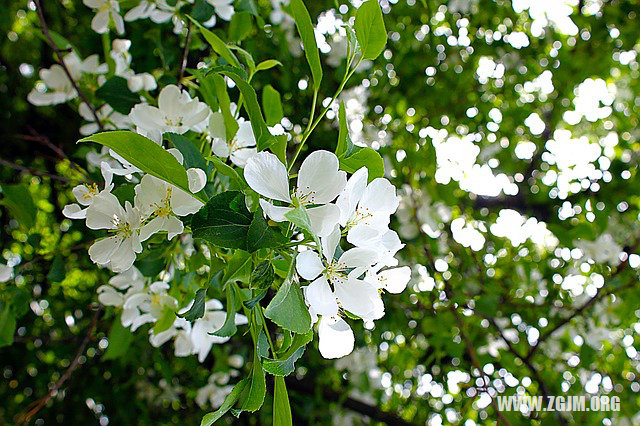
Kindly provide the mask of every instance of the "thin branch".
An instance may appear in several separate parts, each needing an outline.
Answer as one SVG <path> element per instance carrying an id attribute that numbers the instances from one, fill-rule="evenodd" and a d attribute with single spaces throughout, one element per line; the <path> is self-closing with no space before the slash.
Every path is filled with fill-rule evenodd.
<path id="1" fill-rule="evenodd" d="M 63 69 L 67 77 L 83 102 L 89 107 L 94 118 L 100 130 L 105 130 L 102 124 L 95 108 L 88 100 L 84 93 L 80 89 L 71 74 L 63 59 L 62 53 L 55 43 L 48 29 L 44 15 L 43 9 L 40 0 L 34 0 L 37 12 L 43 33 L 47 39 L 48 43 L 55 53 L 57 62 Z"/>
<path id="2" fill-rule="evenodd" d="M 182 58 L 180 71 L 178 81 L 178 87 L 182 90 L 182 82 L 187 64 L 188 54 L 190 45 L 191 37 L 192 24 L 191 20 L 187 20 L 187 29 L 185 45 Z"/>
<path id="3" fill-rule="evenodd" d="M 83 355 L 86 347 L 90 340 L 99 318 L 102 311 L 102 306 L 99 306 L 94 315 L 90 326 L 73 360 L 65 372 L 44 397 L 39 400 L 35 401 L 28 406 L 23 413 L 19 414 L 17 418 L 17 424 L 28 424 L 31 418 L 41 410 L 46 404 L 57 392 L 60 388 L 71 376 L 78 366 L 80 357 Z"/>
<path id="4" fill-rule="evenodd" d="M 48 177 L 52 179 L 67 183 L 71 181 L 70 179 L 64 177 L 34 169 L 29 168 L 0 158 L 0 164 L 30 175 Z"/>
<path id="5" fill-rule="evenodd" d="M 79 173 L 83 175 L 86 179 L 90 179 L 87 172 L 83 169 L 76 163 L 69 158 L 64 152 L 61 148 L 52 143 L 50 139 L 46 136 L 38 132 L 34 129 L 29 126 L 29 131 L 32 135 L 17 135 L 18 138 L 29 141 L 34 141 L 39 143 L 49 148 L 56 153 L 59 159 L 68 161 L 71 167 Z"/>

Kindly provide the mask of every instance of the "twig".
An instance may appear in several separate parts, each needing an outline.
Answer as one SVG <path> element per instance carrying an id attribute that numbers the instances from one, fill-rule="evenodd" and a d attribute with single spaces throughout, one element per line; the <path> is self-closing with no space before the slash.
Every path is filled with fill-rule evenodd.
<path id="1" fill-rule="evenodd" d="M 67 178 L 53 174 L 34 169 L 29 168 L 0 158 L 0 164 L 30 175 L 48 177 L 52 179 L 57 180 L 63 182 L 70 182 L 71 180 Z"/>
<path id="2" fill-rule="evenodd" d="M 186 38 L 181 65 L 178 82 L 178 87 L 182 90 L 182 81 L 186 67 L 187 63 L 189 48 L 191 39 L 191 35 L 192 25 L 191 20 L 187 20 L 187 29 Z"/>
<path id="3" fill-rule="evenodd" d="M 44 397 L 32 403 L 25 409 L 26 413 L 18 415 L 17 420 L 17 424 L 27 424 L 30 420 L 56 393 L 63 384 L 69 379 L 76 368 L 78 367 L 80 358 L 83 354 L 87 345 L 90 340 L 98 320 L 102 311 L 102 306 L 99 306 L 94 315 L 90 326 L 73 360 L 65 372 Z"/>
<path id="4" fill-rule="evenodd" d="M 48 147 L 55 152 L 59 159 L 68 161 L 71 167 L 79 173 L 83 175 L 86 179 L 90 180 L 90 178 L 86 171 L 68 157 L 61 148 L 52 143 L 48 137 L 39 133 L 33 128 L 29 127 L 29 132 L 33 135 L 17 135 L 18 138 L 29 141 L 34 141 L 39 143 Z"/>
<path id="5" fill-rule="evenodd" d="M 50 46 L 54 51 L 56 55 L 57 62 L 63 69 L 67 77 L 83 102 L 89 107 L 94 118 L 100 130 L 105 130 L 102 124 L 95 108 L 88 100 L 84 93 L 80 89 L 71 74 L 65 63 L 61 52 L 55 43 L 48 29 L 40 0 L 34 0 L 37 12 L 43 33 L 45 36 Z"/>

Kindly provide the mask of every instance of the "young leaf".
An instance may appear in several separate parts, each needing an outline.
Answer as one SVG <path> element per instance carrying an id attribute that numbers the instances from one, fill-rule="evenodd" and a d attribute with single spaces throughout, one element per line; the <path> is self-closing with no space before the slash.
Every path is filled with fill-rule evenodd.
<path id="1" fill-rule="evenodd" d="M 251 252 L 266 248 L 274 248 L 279 247 L 288 242 L 288 240 L 277 228 L 269 226 L 265 219 L 261 207 L 254 214 L 253 219 L 248 231 L 247 238 L 247 249 Z"/>
<path id="2" fill-rule="evenodd" d="M 113 76 L 106 81 L 102 86 L 97 89 L 95 93 L 97 97 L 107 103 L 116 111 L 122 114 L 128 114 L 133 106 L 140 102 L 139 96 L 129 90 L 127 81 L 125 78 L 118 76 Z"/>
<path id="3" fill-rule="evenodd" d="M 303 206 L 300 206 L 288 212 L 284 215 L 286 219 L 300 228 L 308 235 L 312 237 L 316 243 L 317 247 L 321 247 L 319 239 L 314 233 L 311 227 L 311 222 L 306 210 Z"/>
<path id="4" fill-rule="evenodd" d="M 248 309 L 252 309 L 265 297 L 267 293 L 267 289 L 265 289 L 257 295 L 253 297 L 250 299 L 243 301 L 243 305 Z"/>
<path id="5" fill-rule="evenodd" d="M 273 416 L 273 426 L 292 426 L 292 417 L 289 399 L 285 381 L 283 377 L 276 376 L 274 380 Z"/>
<path id="6" fill-rule="evenodd" d="M 159 145 L 147 138 L 131 131 L 108 131 L 94 134 L 78 141 L 79 142 L 95 142 L 108 147 L 124 158 L 129 163 L 147 173 L 176 186 L 181 189 L 190 194 L 187 176 L 185 168 L 167 151 Z M 200 195 L 194 193 L 194 197 L 206 202 Z"/>
<path id="7" fill-rule="evenodd" d="M 230 189 L 244 189 L 247 187 L 246 183 L 234 168 L 228 165 L 215 156 L 211 156 L 206 159 L 210 161 L 217 171 L 230 179 Z"/>
<path id="8" fill-rule="evenodd" d="M 259 264 L 255 267 L 251 274 L 250 281 L 250 287 L 253 289 L 264 289 L 268 288 L 272 284 L 275 277 L 274 269 L 270 261 L 264 260 Z"/>
<path id="9" fill-rule="evenodd" d="M 238 60 L 235 56 L 227 46 L 219 37 L 209 30 L 205 28 L 197 21 L 191 17 L 187 15 L 187 16 L 199 29 L 201 33 L 212 48 L 212 49 L 228 63 L 236 67 L 240 68 L 240 64 Z"/>
<path id="10" fill-rule="evenodd" d="M 232 285 L 228 285 L 226 288 L 226 309 L 227 315 L 224 323 L 222 327 L 210 334 L 221 337 L 230 337 L 234 335 L 237 331 L 237 327 L 235 323 L 236 310 L 235 295 L 235 287 Z"/>
<path id="11" fill-rule="evenodd" d="M 228 31 L 229 36 L 231 41 L 241 41 L 248 36 L 252 29 L 252 22 L 251 13 L 244 11 L 240 12 L 236 12 L 233 16 L 230 23 Z"/>
<path id="12" fill-rule="evenodd" d="M 282 360 L 266 359 L 263 360 L 263 366 L 264 370 L 271 374 L 275 376 L 286 376 L 290 374 L 294 371 L 295 367 L 295 363 L 304 353 L 306 347 L 299 347 L 296 351 L 287 358 Z"/>
<path id="13" fill-rule="evenodd" d="M 226 140 L 229 141 L 236 135 L 239 127 L 238 123 L 230 109 L 230 99 L 227 90 L 226 84 L 222 76 L 218 74 L 212 74 L 212 80 L 213 84 L 221 111 L 224 123 Z M 218 123 L 212 119 L 212 123 Z M 211 117 L 215 117 L 215 113 L 214 115 Z"/>
<path id="14" fill-rule="evenodd" d="M 247 210 L 243 194 L 238 191 L 226 191 L 210 199 L 201 210 L 194 215 L 191 222 L 191 226 L 193 237 L 203 239 L 220 247 L 242 249 L 246 249 L 247 245 L 247 235 L 252 219 L 251 213 Z"/>
<path id="15" fill-rule="evenodd" d="M 15 220 L 26 228 L 29 229 L 33 228 L 35 224 L 36 214 L 37 210 L 32 197 L 27 186 L 20 184 L 2 184 L 2 200 L 0 200 L 1 204 L 5 205 Z"/>
<path id="16" fill-rule="evenodd" d="M 245 251 L 241 250 L 237 250 L 233 255 L 227 264 L 226 271 L 223 278 L 224 285 L 235 282 L 249 282 L 251 271 L 251 263 L 252 265 L 251 255 Z"/>
<path id="17" fill-rule="evenodd" d="M 372 60 L 378 57 L 386 45 L 387 39 L 387 34 L 383 19 L 383 15 L 377 0 L 368 0 L 359 7 L 356 13 L 354 28 L 355 28 L 356 36 L 362 52 L 362 58 Z"/>
<path id="18" fill-rule="evenodd" d="M 262 103 L 267 125 L 273 126 L 281 121 L 284 116 L 279 92 L 270 85 L 266 85 L 263 90 L 262 95 Z"/>
<path id="19" fill-rule="evenodd" d="M 282 62 L 273 59 L 270 59 L 263 61 L 258 64 L 255 69 L 256 72 L 270 69 L 276 66 L 282 66 Z"/>
<path id="20" fill-rule="evenodd" d="M 236 384 L 233 389 L 225 399 L 223 403 L 218 410 L 212 412 L 205 415 L 202 420 L 200 426 L 210 426 L 213 424 L 229 411 L 238 400 L 240 396 L 250 381 L 247 377 Z"/>
<path id="21" fill-rule="evenodd" d="M 153 333 L 158 334 L 169 329 L 174 323 L 176 317 L 176 313 L 172 310 L 166 307 L 160 318 L 155 324 L 153 328 Z"/>
<path id="22" fill-rule="evenodd" d="M 308 332 L 311 327 L 311 318 L 308 310 L 305 304 L 301 289 L 298 284 L 287 278 L 278 291 L 265 310 L 264 315 L 278 325 L 287 330 L 302 334 Z"/>
<path id="23" fill-rule="evenodd" d="M 299 33 L 303 43 L 306 58 L 310 66 L 315 90 L 319 89 L 323 74 L 314 29 L 309 13 L 302 0 L 291 0 L 290 7 Z"/>
<path id="24" fill-rule="evenodd" d="M 188 321 L 192 322 L 199 318 L 203 318 L 205 311 L 205 303 L 206 289 L 202 288 L 198 290 L 197 289 L 194 299 L 193 303 L 190 309 L 183 315 L 180 315 Z"/>
<path id="25" fill-rule="evenodd" d="M 109 332 L 108 339 L 109 344 L 105 353 L 102 358 L 104 360 L 116 359 L 124 355 L 127 351 L 133 339 L 133 334 L 127 328 L 122 325 L 120 316 L 117 316 L 114 321 Z"/>
<path id="26" fill-rule="evenodd" d="M 251 379 L 251 381 L 242 406 L 242 410 L 252 412 L 254 412 L 261 408 L 265 398 L 266 390 L 265 373 L 262 367 L 259 354 L 256 349 L 254 356 Z"/>

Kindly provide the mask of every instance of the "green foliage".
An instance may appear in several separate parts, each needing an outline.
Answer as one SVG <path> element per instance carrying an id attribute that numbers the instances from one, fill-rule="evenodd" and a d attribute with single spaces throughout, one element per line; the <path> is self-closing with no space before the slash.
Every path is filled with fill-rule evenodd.
<path id="1" fill-rule="evenodd" d="M 96 96 L 101 100 L 109 104 L 116 111 L 123 114 L 128 114 L 135 104 L 139 103 L 139 96 L 131 92 L 128 87 L 126 78 L 117 76 L 113 76 L 106 81 L 101 87 L 96 90 Z"/>
<path id="2" fill-rule="evenodd" d="M 304 46 L 306 58 L 311 70 L 313 80 L 314 88 L 318 90 L 323 77 L 323 73 L 312 22 L 308 12 L 302 0 L 291 0 L 290 5 L 295 23 Z"/>

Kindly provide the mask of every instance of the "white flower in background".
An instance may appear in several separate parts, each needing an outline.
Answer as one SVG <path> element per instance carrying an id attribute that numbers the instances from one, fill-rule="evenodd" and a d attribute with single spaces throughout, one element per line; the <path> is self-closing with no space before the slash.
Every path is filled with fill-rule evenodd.
<path id="1" fill-rule="evenodd" d="M 110 19 L 112 19 L 116 29 L 119 34 L 124 34 L 124 19 L 119 15 L 120 9 L 118 0 L 83 0 L 83 3 L 88 7 L 93 9 L 96 13 L 91 23 L 91 27 L 96 33 L 103 34 L 108 32 Z"/>
<path id="2" fill-rule="evenodd" d="M 0 283 L 3 283 L 8 281 L 13 278 L 13 274 L 14 274 L 12 266 L 4 264 L 0 264 Z"/>
<path id="3" fill-rule="evenodd" d="M 130 175 L 134 173 L 141 173 L 141 170 L 132 165 L 106 146 L 103 146 L 100 152 L 92 151 L 86 154 L 86 159 L 89 166 L 89 170 L 93 170 L 96 168 L 102 168 L 104 163 L 108 166 L 110 171 L 115 175 L 123 176 Z"/>
<path id="4" fill-rule="evenodd" d="M 43 85 L 37 84 L 35 88 L 28 94 L 27 98 L 30 103 L 37 106 L 54 105 L 66 102 L 79 96 L 61 65 L 55 64 L 50 69 L 41 69 L 39 75 Z M 74 51 L 64 56 L 63 61 L 72 77 L 76 82 L 85 74 L 103 74 L 107 72 L 108 68 L 106 64 L 100 64 L 98 55 L 92 55 L 82 61 Z"/>
<path id="5" fill-rule="evenodd" d="M 143 324 L 155 322 L 162 317 L 166 309 L 177 311 L 178 305 L 177 300 L 166 292 L 170 288 L 169 284 L 163 281 L 156 281 L 143 291 L 137 292 L 127 297 L 123 305 L 124 309 L 121 320 L 124 327 L 131 327 L 132 332 Z"/>
<path id="6" fill-rule="evenodd" d="M 210 27 L 216 25 L 216 15 L 222 19 L 229 22 L 234 14 L 233 0 L 206 0 L 214 9 L 214 15 L 205 24 L 205 26 Z"/>
<path id="7" fill-rule="evenodd" d="M 206 408 L 208 403 L 212 409 L 216 409 L 220 407 L 228 394 L 232 391 L 234 386 L 229 384 L 229 374 L 219 372 L 211 375 L 208 380 L 208 384 L 198 389 L 196 398 L 195 399 L 197 404 L 202 408 Z"/>
<path id="8" fill-rule="evenodd" d="M 112 106 L 105 104 L 95 111 L 104 129 L 105 130 L 130 129 L 132 124 L 128 116 L 113 110 Z M 85 136 L 94 134 L 100 130 L 91 109 L 85 103 L 81 103 L 78 108 L 78 112 L 88 123 L 81 126 L 79 130 L 80 134 Z"/>
<path id="9" fill-rule="evenodd" d="M 389 293 L 398 294 L 404 291 L 411 278 L 411 268 L 408 266 L 404 266 L 395 268 L 391 268 L 381 271 L 379 270 L 386 265 L 379 264 L 368 271 L 365 280 L 379 289 L 383 289 L 389 292 Z"/>
<path id="10" fill-rule="evenodd" d="M 219 344 L 228 341 L 230 337 L 221 337 L 210 334 L 218 330 L 223 326 L 226 319 L 226 312 L 222 311 L 223 307 L 219 300 L 211 299 L 205 303 L 205 313 L 203 317 L 196 320 L 193 325 L 191 332 L 191 338 L 193 346 L 193 353 L 198 355 L 199 362 L 203 362 L 214 344 Z M 235 325 L 243 325 L 248 323 L 248 319 L 244 315 L 235 314 Z"/>
<path id="11" fill-rule="evenodd" d="M 249 186 L 259 194 L 271 199 L 284 202 L 290 205 L 296 202 L 306 207 L 313 230 L 317 235 L 322 236 L 328 235 L 332 231 L 340 216 L 339 208 L 335 204 L 330 204 L 340 193 L 346 185 L 346 172 L 338 170 L 339 162 L 335 154 L 322 150 L 311 153 L 303 162 L 298 173 L 296 188 L 290 194 L 287 170 L 285 166 L 274 154 L 266 152 L 259 152 L 248 160 L 244 170 L 244 176 Z M 281 222 L 286 220 L 284 215 L 294 207 L 277 206 L 264 200 L 260 200 L 260 204 L 266 214 L 274 221 Z"/>
<path id="12" fill-rule="evenodd" d="M 112 178 L 113 174 L 107 164 L 103 163 L 101 167 L 102 174 L 105 181 L 104 187 L 101 191 L 95 183 L 86 185 L 84 184 L 76 186 L 72 190 L 73 195 L 75 196 L 79 204 L 74 203 L 66 205 L 63 209 L 63 215 L 68 218 L 73 219 L 82 219 L 86 218 L 87 209 L 93 202 L 97 195 L 110 193 L 114 186 L 112 182 Z"/>
<path id="13" fill-rule="evenodd" d="M 249 159 L 257 153 L 255 146 L 256 142 L 250 121 L 238 121 L 238 130 L 231 140 L 227 142 L 226 138 L 224 120 L 221 112 L 215 112 L 211 114 L 209 122 L 209 132 L 212 138 L 212 150 L 215 155 L 221 158 L 228 158 L 238 167 L 244 167 Z"/>
<path id="14" fill-rule="evenodd" d="M 166 0 L 157 0 L 153 1 L 143 0 L 135 7 L 129 10 L 125 16 L 124 20 L 128 22 L 140 19 L 145 19 L 149 18 L 153 22 L 158 24 L 172 21 L 174 25 L 173 33 L 177 34 L 181 33 L 184 27 L 184 23 L 179 14 L 180 9 L 186 2 L 180 0 L 173 2 L 173 6 L 169 4 Z"/>
<path id="15" fill-rule="evenodd" d="M 108 267 L 115 272 L 122 272 L 130 268 L 135 260 L 136 254 L 142 252 L 139 231 L 141 223 L 141 218 L 139 210 L 135 208 L 127 201 L 124 209 L 120 204 L 117 198 L 111 193 L 103 193 L 93 197 L 93 201 L 86 212 L 86 225 L 91 229 L 107 229 L 113 231 L 113 235 L 97 241 L 89 248 L 89 255 L 93 262 Z"/>
<path id="16" fill-rule="evenodd" d="M 620 261 L 619 255 L 623 250 L 622 246 L 616 243 L 612 235 L 608 233 L 604 233 L 598 237 L 595 241 L 579 240 L 574 242 L 574 245 L 582 251 L 585 257 L 593 260 L 597 263 L 607 263 L 613 266 L 619 265 Z"/>
<path id="17" fill-rule="evenodd" d="M 179 89 L 176 85 L 168 85 L 161 90 L 158 100 L 158 107 L 145 104 L 138 104 L 130 111 L 129 116 L 137 128 L 137 132 L 148 137 L 157 143 L 161 143 L 163 132 L 169 132 L 183 134 L 190 130 L 200 131 L 198 126 L 205 125 L 210 112 L 209 107 L 197 98 L 192 99 L 188 93 Z"/>
<path id="18" fill-rule="evenodd" d="M 136 267 L 132 266 L 130 269 L 114 276 L 108 281 L 108 285 L 103 285 L 97 288 L 99 302 L 106 306 L 111 306 L 122 307 L 124 303 L 131 295 L 142 292 L 145 286 L 146 280 Z M 122 314 L 122 321 L 135 313 L 125 310 Z M 121 292 L 126 290 L 125 295 Z"/>
<path id="19" fill-rule="evenodd" d="M 367 167 L 363 167 L 352 175 L 336 202 L 340 210 L 339 224 L 347 230 L 347 241 L 356 246 L 371 247 L 379 246 L 381 240 L 389 230 L 390 217 L 397 209 L 399 205 L 399 198 L 396 194 L 395 188 L 386 178 L 377 178 L 367 185 L 368 175 Z"/>
<path id="20" fill-rule="evenodd" d="M 115 39 L 112 43 L 112 49 L 110 54 L 114 61 L 115 65 L 115 75 L 127 79 L 127 83 L 129 90 L 135 93 L 142 90 L 147 91 L 155 90 L 157 87 L 156 79 L 149 73 L 136 74 L 130 67 L 132 58 L 129 49 L 132 41 L 124 39 Z"/>
<path id="21" fill-rule="evenodd" d="M 171 327 L 168 329 L 156 334 L 151 329 L 149 340 L 153 347 L 159 347 L 174 338 L 174 355 L 180 357 L 185 357 L 191 355 L 193 348 L 189 335 L 191 331 L 191 324 L 183 318 L 177 317 Z"/>

